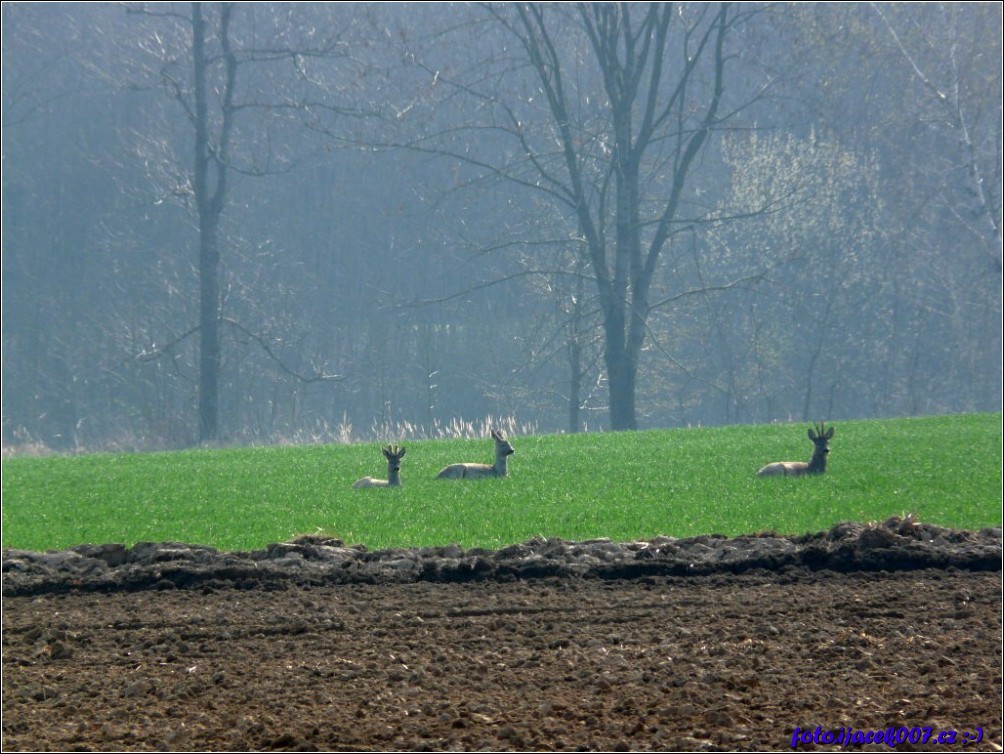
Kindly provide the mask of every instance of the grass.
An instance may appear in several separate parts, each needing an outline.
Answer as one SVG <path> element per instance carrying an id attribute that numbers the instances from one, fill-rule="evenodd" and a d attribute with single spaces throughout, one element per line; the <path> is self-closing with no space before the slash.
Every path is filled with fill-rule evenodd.
<path id="1" fill-rule="evenodd" d="M 664 430 L 624 433 L 514 437 L 509 478 L 472 481 L 434 480 L 440 467 L 455 461 L 491 461 L 491 440 L 427 440 L 407 443 L 401 488 L 354 490 L 351 482 L 364 475 L 383 476 L 387 467 L 377 444 L 282 447 L 4 459 L 2 469 L 3 547 L 40 550 L 90 543 L 176 540 L 210 545 L 225 550 L 250 549 L 315 531 L 372 547 L 443 545 L 499 547 L 540 535 L 574 540 L 605 536 L 616 540 L 715 533 L 731 535 L 771 530 L 781 533 L 815 532 L 843 520 L 869 521 L 912 512 L 924 522 L 969 529 L 1001 525 L 1001 414 L 981 414 L 837 423 L 827 474 L 818 477 L 760 479 L 754 473 L 760 465 L 773 460 L 808 460 L 812 447 L 801 424 Z"/>

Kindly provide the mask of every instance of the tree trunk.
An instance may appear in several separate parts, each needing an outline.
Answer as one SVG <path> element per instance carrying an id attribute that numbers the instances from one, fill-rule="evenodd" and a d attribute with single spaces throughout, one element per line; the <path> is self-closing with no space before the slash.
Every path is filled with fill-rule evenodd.
<path id="1" fill-rule="evenodd" d="M 570 375 L 570 380 L 568 400 L 568 432 L 574 434 L 581 431 L 581 396 L 583 376 L 582 371 L 582 346 L 578 340 L 573 340 L 568 347 L 568 352 Z"/>
<path id="2" fill-rule="evenodd" d="M 217 238 L 216 220 L 212 219 L 200 230 L 199 272 L 200 278 L 200 343 L 198 397 L 199 425 L 199 438 L 201 443 L 215 442 L 219 437 L 219 376 L 221 364 L 221 344 L 219 330 L 220 317 L 219 276 L 219 252 Z"/>
<path id="3" fill-rule="evenodd" d="M 605 357 L 609 383 L 609 410 L 611 431 L 637 430 L 635 399 L 637 370 L 636 364 L 621 347 L 618 352 L 614 352 L 608 347 Z"/>
<path id="4" fill-rule="evenodd" d="M 637 362 L 625 338 L 624 315 L 624 305 L 619 302 L 613 302 L 606 307 L 604 318 L 605 344 L 604 357 L 608 380 L 610 430 L 616 431 L 637 429 L 635 398 L 635 391 L 637 379 Z"/>
<path id="5" fill-rule="evenodd" d="M 208 96 L 211 63 L 207 56 L 205 46 L 206 24 L 202 14 L 202 4 L 195 1 L 192 5 L 192 27 L 194 110 L 194 160 L 193 185 L 199 220 L 200 340 L 198 400 L 200 443 L 211 443 L 219 440 L 219 381 L 221 363 L 219 270 L 220 266 L 219 225 L 227 191 L 228 149 L 233 120 L 232 99 L 236 81 L 237 61 L 230 49 L 229 26 L 233 5 L 223 4 L 221 8 L 219 38 L 223 52 L 225 76 L 221 88 L 221 124 L 216 142 L 211 138 Z"/>
<path id="6" fill-rule="evenodd" d="M 585 305 L 585 278 L 583 274 L 586 264 L 585 256 L 578 256 L 575 261 L 576 281 L 569 322 L 566 327 L 566 341 L 569 372 L 568 416 L 568 431 L 573 434 L 581 431 L 582 390 L 585 377 L 585 371 L 583 365 L 583 341 L 585 336 L 583 332 L 583 309 Z"/>

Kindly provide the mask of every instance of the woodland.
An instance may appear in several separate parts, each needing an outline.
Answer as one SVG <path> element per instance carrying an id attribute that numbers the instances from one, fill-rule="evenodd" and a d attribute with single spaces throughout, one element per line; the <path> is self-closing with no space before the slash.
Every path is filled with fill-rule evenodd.
<path id="1" fill-rule="evenodd" d="M 171 449 L 201 445 L 324 442 L 461 434 L 478 422 L 505 422 L 509 434 L 842 419 L 1001 410 L 1001 13 L 1001 3 L 110 3 L 3 3 L 2 411 L 4 448 L 70 451 Z"/>

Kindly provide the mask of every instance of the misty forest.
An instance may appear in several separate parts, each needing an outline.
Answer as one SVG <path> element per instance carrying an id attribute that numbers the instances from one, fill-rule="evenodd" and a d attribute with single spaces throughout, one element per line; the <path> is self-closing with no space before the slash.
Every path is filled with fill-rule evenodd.
<path id="1" fill-rule="evenodd" d="M 1001 409 L 1001 25 L 1001 3 L 560 3 L 13 3 L 3 3 L 3 446 L 71 451 L 171 449 L 200 445 L 327 442 L 434 436 L 499 421 L 511 432 L 567 432 L 988 411 Z"/>

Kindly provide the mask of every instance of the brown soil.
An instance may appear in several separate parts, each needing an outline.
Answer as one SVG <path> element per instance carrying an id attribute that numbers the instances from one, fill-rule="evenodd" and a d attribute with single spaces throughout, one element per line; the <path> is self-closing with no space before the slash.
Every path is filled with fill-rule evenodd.
<path id="1" fill-rule="evenodd" d="M 899 745 L 900 750 L 997 750 L 1001 743 L 1001 573 L 930 569 L 898 573 L 766 572 L 625 580 L 550 578 L 516 582 L 302 585 L 273 590 L 204 587 L 189 590 L 71 593 L 8 597 L 4 600 L 3 749 L 8 750 L 790 750 L 794 730 L 917 728 L 934 731 L 928 746 Z M 958 731 L 957 744 L 933 745 L 942 731 Z M 982 741 L 963 747 L 963 735 L 982 728 Z"/>

